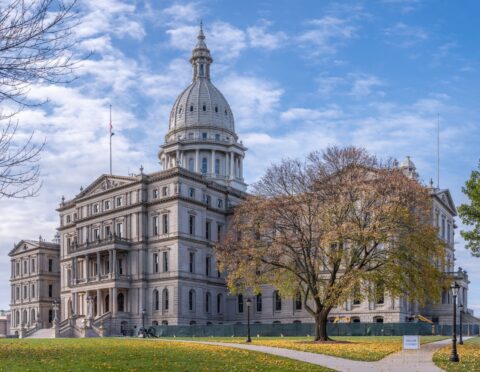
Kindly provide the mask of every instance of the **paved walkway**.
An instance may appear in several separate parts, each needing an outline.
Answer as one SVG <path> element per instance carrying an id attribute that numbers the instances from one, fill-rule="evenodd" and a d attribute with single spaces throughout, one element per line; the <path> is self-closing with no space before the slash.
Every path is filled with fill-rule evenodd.
<path id="1" fill-rule="evenodd" d="M 337 371 L 348 372 L 378 371 L 381 372 L 438 372 L 442 371 L 440 368 L 436 367 L 432 360 L 432 356 L 437 349 L 442 347 L 451 343 L 451 339 L 448 339 L 423 345 L 420 350 L 405 350 L 392 354 L 377 362 L 367 362 L 357 361 L 315 353 L 257 345 L 202 341 L 158 339 L 163 341 L 180 342 L 189 342 L 220 346 L 228 346 L 234 348 L 256 351 L 319 365 L 333 369 Z M 471 337 L 464 337 L 465 340 Z"/>

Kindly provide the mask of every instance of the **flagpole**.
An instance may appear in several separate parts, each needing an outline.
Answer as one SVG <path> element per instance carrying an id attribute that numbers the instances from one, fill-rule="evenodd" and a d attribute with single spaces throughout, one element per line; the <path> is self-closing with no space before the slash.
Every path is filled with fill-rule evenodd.
<path id="1" fill-rule="evenodd" d="M 110 134 L 109 132 L 110 149 L 109 147 L 110 153 L 110 175 L 112 175 L 112 135 L 113 137 L 112 130 L 112 106 L 110 103 L 110 121 L 109 126 Z"/>

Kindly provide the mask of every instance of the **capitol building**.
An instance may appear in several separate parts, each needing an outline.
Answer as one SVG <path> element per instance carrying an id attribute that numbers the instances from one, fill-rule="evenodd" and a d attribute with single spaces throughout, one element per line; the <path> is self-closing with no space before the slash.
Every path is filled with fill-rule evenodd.
<path id="1" fill-rule="evenodd" d="M 212 247 L 225 233 L 234 208 L 245 198 L 247 187 L 243 174 L 244 159 L 247 149 L 236 134 L 234 115 L 227 101 L 211 80 L 213 60 L 201 28 L 190 59 L 192 70 L 192 83 L 177 97 L 170 114 L 167 133 L 158 153 L 161 170 L 147 174 L 142 170 L 135 176 L 102 175 L 70 200 L 63 199 L 57 209 L 59 215 L 58 242 L 22 240 L 9 254 L 12 262 L 11 287 L 12 332 L 27 336 L 58 323 L 55 332 L 60 337 L 88 337 L 125 334 L 138 331 L 142 325 L 196 325 L 246 323 L 246 297 L 252 298 L 252 323 L 312 323 L 312 319 L 297 299 L 282 298 L 273 287 L 265 286 L 260 294 L 230 295 Z M 451 322 L 451 296 L 445 291 L 441 303 L 422 308 L 404 298 L 390 298 L 386 295 L 375 300 L 350 300 L 332 310 L 331 318 L 347 318 L 354 322 L 410 322 L 420 313 L 438 324 Z M 456 210 L 448 190 L 437 189 L 432 186 L 430 190 L 433 202 L 432 221 L 448 248 L 446 272 L 454 272 L 455 251 L 453 246 Z M 459 300 L 467 309 L 468 279 L 467 273 L 459 269 L 455 274 L 461 286 Z M 400 166 L 408 177 L 417 177 L 414 163 L 408 157 Z"/>

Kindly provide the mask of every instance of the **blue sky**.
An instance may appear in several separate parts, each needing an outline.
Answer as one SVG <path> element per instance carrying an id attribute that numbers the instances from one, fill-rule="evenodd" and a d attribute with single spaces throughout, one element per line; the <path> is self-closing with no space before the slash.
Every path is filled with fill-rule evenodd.
<path id="1" fill-rule="evenodd" d="M 480 135 L 478 95 L 479 77 L 479 3 L 475 1 L 449 1 L 389 0 L 349 2 L 319 1 L 149 1 L 83 0 L 79 8 L 81 22 L 75 32 L 78 39 L 74 51 L 80 56 L 94 50 L 94 55 L 79 67 L 76 83 L 64 87 L 40 85 L 31 88 L 30 97 L 33 101 L 49 98 L 49 105 L 27 109 L 19 115 L 20 130 L 25 134 L 35 128 L 37 141 L 48 139 L 41 163 L 44 186 L 38 198 L 26 200 L 0 200 L 0 211 L 3 217 L 0 227 L 0 308 L 7 308 L 10 296 L 8 251 L 22 238 L 53 237 L 59 219 L 55 211 L 62 195 L 69 199 L 108 169 L 108 104 L 113 104 L 114 146 L 114 174 L 128 174 L 137 171 L 142 164 L 148 173 L 158 170 L 157 152 L 167 128 L 168 115 L 176 97 L 190 82 L 191 74 L 188 58 L 194 44 L 199 21 L 203 20 L 207 43 L 213 56 L 212 80 L 225 95 L 233 110 L 237 131 L 248 149 L 244 166 L 247 183 L 255 181 L 269 164 L 285 157 L 301 157 L 313 150 L 321 150 L 330 144 L 363 146 L 381 158 L 411 156 L 423 182 L 436 177 L 436 121 L 440 113 L 441 139 L 441 187 L 450 189 L 457 205 L 465 201 L 461 187 L 480 158 Z M 469 270 L 471 282 L 469 306 L 480 316 L 480 262 L 464 250 L 457 222 L 457 265 Z"/>

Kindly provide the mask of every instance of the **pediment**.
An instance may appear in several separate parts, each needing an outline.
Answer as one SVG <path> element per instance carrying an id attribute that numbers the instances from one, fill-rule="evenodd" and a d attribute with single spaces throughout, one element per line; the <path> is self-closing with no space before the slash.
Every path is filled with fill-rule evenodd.
<path id="1" fill-rule="evenodd" d="M 453 215 L 457 215 L 457 211 L 451 195 L 449 190 L 447 189 L 442 189 L 444 190 L 439 190 L 436 194 L 437 199 L 446 207 L 451 211 Z"/>
<path id="2" fill-rule="evenodd" d="M 22 252 L 30 250 L 38 247 L 38 243 L 31 241 L 25 240 L 21 240 L 21 241 L 15 244 L 13 249 L 9 252 L 9 256 L 11 256 L 22 253 Z"/>
<path id="3" fill-rule="evenodd" d="M 119 187 L 132 183 L 136 180 L 131 177 L 113 176 L 107 175 L 103 175 L 98 178 L 91 184 L 80 192 L 77 196 L 77 198 L 81 198 L 91 196 Z"/>

